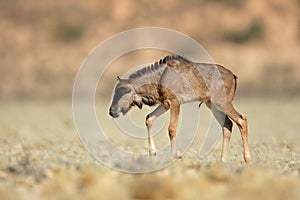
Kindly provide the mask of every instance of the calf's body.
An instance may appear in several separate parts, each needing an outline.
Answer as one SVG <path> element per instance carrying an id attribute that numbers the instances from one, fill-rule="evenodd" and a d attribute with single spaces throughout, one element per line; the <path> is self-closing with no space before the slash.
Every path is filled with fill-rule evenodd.
<path id="1" fill-rule="evenodd" d="M 232 130 L 233 121 L 237 124 L 240 130 L 242 138 L 244 151 L 244 158 L 245 162 L 251 161 L 248 139 L 247 120 L 245 116 L 238 113 L 233 106 L 232 103 L 236 88 L 237 82 L 236 77 L 231 71 L 220 65 L 207 63 L 195 63 L 177 55 L 171 56 L 167 56 L 159 61 L 149 66 L 132 73 L 128 78 L 124 79 L 118 78 L 118 83 L 116 86 L 112 104 L 109 112 L 112 117 L 118 117 L 121 113 L 126 114 L 132 106 L 137 106 L 142 109 L 143 103 L 150 106 L 159 105 L 156 109 L 146 117 L 146 124 L 148 133 L 149 151 L 150 155 L 156 155 L 156 150 L 152 135 L 152 124 L 154 120 L 170 109 L 170 120 L 168 130 L 171 143 L 171 154 L 176 157 L 175 141 L 181 104 L 188 102 L 195 101 L 206 104 L 222 127 L 223 129 L 223 141 L 221 159 L 225 162 Z"/>

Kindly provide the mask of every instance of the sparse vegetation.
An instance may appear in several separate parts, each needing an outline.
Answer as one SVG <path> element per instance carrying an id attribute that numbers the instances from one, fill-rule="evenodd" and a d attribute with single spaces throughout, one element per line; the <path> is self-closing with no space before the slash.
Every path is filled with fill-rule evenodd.
<path id="1" fill-rule="evenodd" d="M 56 38 L 57 38 L 62 41 L 67 42 L 72 42 L 81 39 L 84 34 L 84 27 L 81 23 L 75 22 L 60 22 L 56 27 L 54 31 L 55 33 Z"/>
<path id="2" fill-rule="evenodd" d="M 248 0 L 206 0 L 209 2 L 213 2 L 220 3 L 226 6 L 237 7 L 242 5 Z"/>
<path id="3" fill-rule="evenodd" d="M 229 41 L 234 43 L 241 44 L 248 42 L 254 39 L 261 39 L 264 35 L 264 24 L 259 20 L 254 20 L 250 25 L 250 26 L 244 29 L 237 29 L 229 30 L 225 31 L 224 36 L 223 36 L 225 40 Z"/>

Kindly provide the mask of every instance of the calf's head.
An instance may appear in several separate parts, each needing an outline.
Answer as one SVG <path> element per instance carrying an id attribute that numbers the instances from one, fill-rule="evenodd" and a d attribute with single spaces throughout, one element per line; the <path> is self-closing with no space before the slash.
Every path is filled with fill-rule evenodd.
<path id="1" fill-rule="evenodd" d="M 118 77 L 118 82 L 114 90 L 114 95 L 112 101 L 112 103 L 109 110 L 109 114 L 114 118 L 118 118 L 121 113 L 124 115 L 130 110 L 132 106 L 137 106 L 141 109 L 143 104 L 142 101 L 141 97 L 138 96 L 135 91 L 134 88 L 133 84 L 130 79 L 122 79 Z"/>

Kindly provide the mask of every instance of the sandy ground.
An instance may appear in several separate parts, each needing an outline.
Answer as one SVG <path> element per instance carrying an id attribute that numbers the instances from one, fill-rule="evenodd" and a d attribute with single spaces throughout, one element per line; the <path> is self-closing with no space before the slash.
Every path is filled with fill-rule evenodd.
<path id="1" fill-rule="evenodd" d="M 73 125 L 71 102 L 67 101 L 37 102 L 1 102 L 0 107 L 0 199 L 157 199 L 300 199 L 300 139 L 299 128 L 300 98 L 288 98 L 290 99 L 270 98 L 250 98 L 236 99 L 235 103 L 239 111 L 248 116 L 251 148 L 253 162 L 248 165 L 243 164 L 241 141 L 236 126 L 234 130 L 230 150 L 229 161 L 225 164 L 219 163 L 220 151 L 220 142 L 209 156 L 203 160 L 199 160 L 195 154 L 200 141 L 196 140 L 188 152 L 183 155 L 183 159 L 179 160 L 169 167 L 154 173 L 139 175 L 128 174 L 115 171 L 100 164 L 91 157 L 81 143 Z M 204 106 L 201 111 L 205 115 L 209 114 Z"/>

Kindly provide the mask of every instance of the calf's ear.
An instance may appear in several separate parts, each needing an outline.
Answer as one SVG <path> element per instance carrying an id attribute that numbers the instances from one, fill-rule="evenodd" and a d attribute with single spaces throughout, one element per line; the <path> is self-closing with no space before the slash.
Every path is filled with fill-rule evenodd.
<path id="1" fill-rule="evenodd" d="M 123 84 L 128 87 L 129 87 L 133 86 L 131 84 L 131 80 L 130 79 L 126 79 L 120 78 L 118 75 L 117 77 L 117 81 L 122 83 Z"/>

